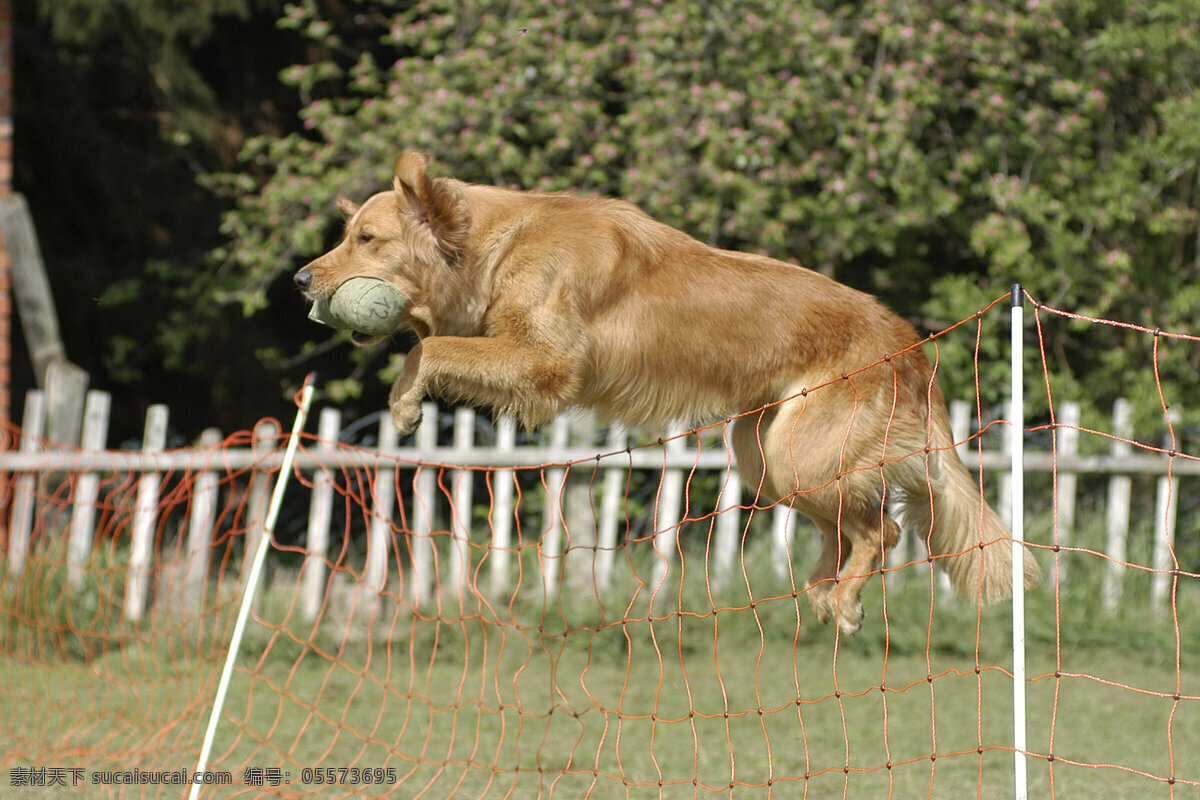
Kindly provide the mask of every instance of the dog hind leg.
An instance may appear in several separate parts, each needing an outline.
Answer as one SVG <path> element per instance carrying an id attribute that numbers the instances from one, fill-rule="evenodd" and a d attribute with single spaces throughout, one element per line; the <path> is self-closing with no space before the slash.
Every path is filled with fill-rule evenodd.
<path id="1" fill-rule="evenodd" d="M 874 507 L 849 501 L 841 503 L 840 516 L 835 523 L 819 517 L 813 517 L 824 535 L 824 550 L 805 587 L 811 605 L 819 621 L 823 623 L 835 618 L 843 634 L 852 635 L 861 628 L 864 616 L 860 595 L 865 585 L 880 568 L 887 555 L 899 542 L 901 531 L 897 523 Z M 828 573 L 835 562 L 839 570 L 833 576 Z"/>
<path id="2" fill-rule="evenodd" d="M 804 591 L 817 618 L 823 625 L 838 616 L 838 607 L 836 589 L 839 574 L 850 553 L 852 545 L 849 538 L 841 534 L 835 523 L 823 519 L 813 518 L 822 533 L 823 541 L 822 551 L 804 586 Z"/>
<path id="3" fill-rule="evenodd" d="M 879 508 L 884 491 L 883 456 L 887 419 L 860 402 L 849 384 L 836 384 L 737 420 L 731 439 L 742 477 L 760 505 L 783 498 L 795 509 L 811 517 L 824 535 L 822 551 L 804 589 L 819 621 L 837 620 L 842 633 L 853 634 L 862 626 L 861 590 L 900 538 L 900 527 Z"/>

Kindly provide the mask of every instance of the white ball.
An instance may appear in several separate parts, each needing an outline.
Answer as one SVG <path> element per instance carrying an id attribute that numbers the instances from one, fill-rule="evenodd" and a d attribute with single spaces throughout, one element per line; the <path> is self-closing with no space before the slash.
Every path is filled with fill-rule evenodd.
<path id="1" fill-rule="evenodd" d="M 318 301 L 314 305 L 309 318 L 338 329 L 347 329 L 370 335 L 388 335 L 398 328 L 406 306 L 405 299 L 395 287 L 381 279 L 360 277 L 349 279 L 340 285 L 328 301 Z"/>

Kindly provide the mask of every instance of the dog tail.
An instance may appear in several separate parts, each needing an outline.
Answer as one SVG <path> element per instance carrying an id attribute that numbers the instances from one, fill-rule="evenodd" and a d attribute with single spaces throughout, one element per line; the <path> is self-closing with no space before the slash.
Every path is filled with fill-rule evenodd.
<path id="1" fill-rule="evenodd" d="M 966 598 L 978 598 L 985 602 L 999 601 L 1012 596 L 1012 533 L 982 496 L 979 485 L 958 456 L 944 408 L 936 408 L 933 415 L 933 440 L 928 475 L 921 475 L 921 492 L 909 491 L 904 506 L 904 521 L 925 538 L 936 563 L 947 572 L 956 593 Z M 1025 589 L 1034 588 L 1040 577 L 1040 568 L 1027 549 L 1023 559 Z"/>

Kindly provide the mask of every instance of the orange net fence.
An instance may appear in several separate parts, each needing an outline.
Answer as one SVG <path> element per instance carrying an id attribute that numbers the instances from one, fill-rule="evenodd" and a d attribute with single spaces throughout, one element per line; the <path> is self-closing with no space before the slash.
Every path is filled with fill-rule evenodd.
<path id="1" fill-rule="evenodd" d="M 810 520 L 743 487 L 725 445 L 728 424 L 650 434 L 598 426 L 584 415 L 564 418 L 535 434 L 430 407 L 414 441 L 397 443 L 388 419 L 343 429 L 336 410 L 323 409 L 318 434 L 305 434 L 205 773 L 193 773 L 255 541 L 265 535 L 266 503 L 286 437 L 276 422 L 187 449 L 164 449 L 150 440 L 141 452 L 62 448 L 39 439 L 29 414 L 3 454 L 8 509 L 0 621 L 0 788 L 2 796 L 183 797 L 198 782 L 200 797 L 616 798 L 1007 797 L 1014 793 L 1010 609 L 953 596 L 918 532 L 909 531 L 862 591 L 867 621 L 853 638 L 815 620 L 803 577 L 822 548 Z M 1062 401 L 1043 346 L 1035 379 L 1044 407 L 1027 428 L 1027 540 L 1045 578 L 1026 598 L 1029 791 L 1032 796 L 1200 796 L 1200 502 L 1193 500 L 1200 462 L 1162 392 L 1156 421 L 1117 410 L 1111 422 L 1093 424 Z M 978 399 L 954 406 L 955 441 L 994 506 L 1004 509 L 1004 412 Z M 1193 338 L 1125 325 L 1129 335 L 1152 338 L 1154 386 L 1165 349 L 1197 346 Z M 1037 305 L 1030 339 L 1056 324 L 1112 325 Z M 997 312 L 989 308 L 948 334 L 975 338 L 976 377 L 980 343 Z M 936 362 L 941 338 L 926 344 Z"/>

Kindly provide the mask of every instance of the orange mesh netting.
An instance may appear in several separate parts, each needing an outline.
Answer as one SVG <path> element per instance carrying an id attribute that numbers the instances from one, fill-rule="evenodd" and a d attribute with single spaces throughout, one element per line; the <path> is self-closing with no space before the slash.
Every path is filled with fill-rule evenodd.
<path id="1" fill-rule="evenodd" d="M 853 639 L 815 621 L 803 581 L 821 545 L 808 519 L 741 488 L 723 441 L 728 423 L 681 432 L 626 433 L 572 418 L 534 435 L 486 424 L 461 411 L 443 432 L 430 410 L 414 444 L 389 442 L 388 420 L 342 443 L 335 412 L 325 411 L 321 434 L 306 434 L 213 747 L 201 797 L 609 798 L 1006 797 L 1013 795 L 1010 609 L 952 597 L 917 532 L 909 532 L 862 593 L 867 623 Z M 4 480 L 10 514 L 0 619 L 0 795 L 59 797 L 53 786 L 75 787 L 70 797 L 184 797 L 193 771 L 244 580 L 246 540 L 262 534 L 266 494 L 278 475 L 281 426 L 269 422 L 197 448 L 149 453 L 65 450 L 10 428 Z M 1150 340 L 1159 417 L 1134 429 L 1083 419 L 1061 401 L 1045 348 L 1033 351 L 1042 370 L 1026 382 L 1036 407 L 1028 430 L 1027 539 L 1045 577 L 1026 599 L 1030 796 L 1200 796 L 1200 669 L 1200 505 L 1193 500 L 1198 463 L 1185 426 L 1173 420 L 1158 374 L 1167 349 L 1196 348 L 1196 339 L 1123 324 L 1129 336 Z M 999 452 L 1009 427 L 977 392 L 955 434 L 963 458 L 999 510 L 1006 490 Z M 980 342 L 1003 321 L 994 305 L 925 345 L 941 371 L 944 336 L 967 337 L 980 386 Z M 1030 341 L 1054 325 L 1114 326 L 1038 305 Z"/>

